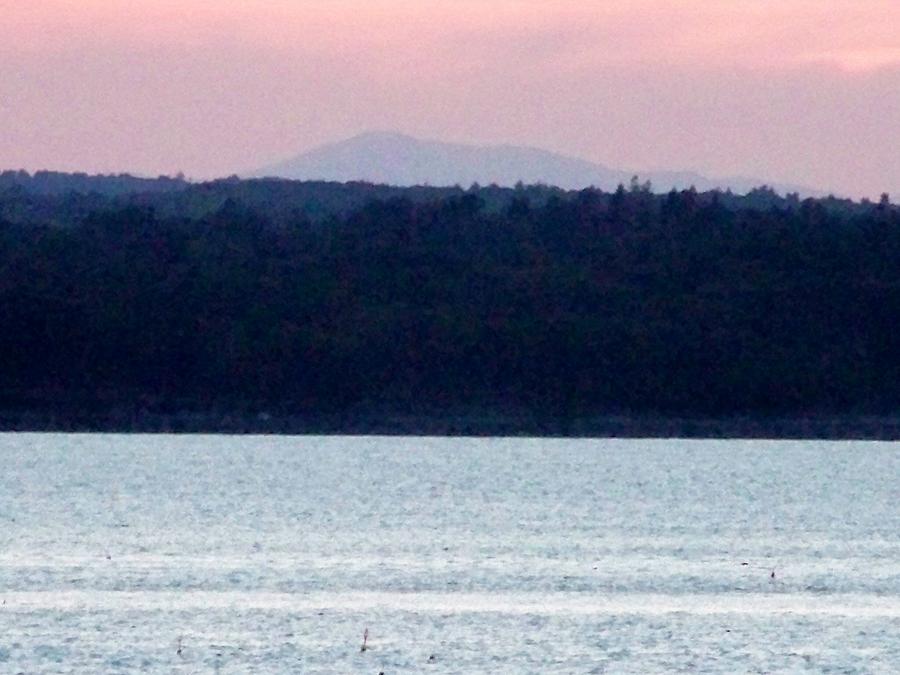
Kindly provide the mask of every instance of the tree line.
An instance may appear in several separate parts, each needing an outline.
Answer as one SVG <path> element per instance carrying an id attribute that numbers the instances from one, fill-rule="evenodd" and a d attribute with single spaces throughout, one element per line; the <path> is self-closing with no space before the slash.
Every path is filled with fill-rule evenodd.
<path id="1" fill-rule="evenodd" d="M 18 183 L 0 190 L 0 410 L 77 411 L 126 409 L 327 414 L 360 411 L 432 415 L 470 413 L 499 416 L 522 413 L 563 421 L 605 414 L 725 416 L 733 415 L 894 414 L 900 407 L 900 212 L 885 196 L 876 203 L 780 196 L 764 188 L 745 196 L 690 190 L 659 195 L 637 182 L 611 193 L 592 189 L 566 192 L 545 186 L 424 188 L 232 180 L 122 193 L 28 190 Z"/>

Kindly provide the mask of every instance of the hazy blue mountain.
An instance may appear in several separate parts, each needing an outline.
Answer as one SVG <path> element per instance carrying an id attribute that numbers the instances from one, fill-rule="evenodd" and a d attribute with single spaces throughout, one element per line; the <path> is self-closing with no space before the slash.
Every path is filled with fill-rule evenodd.
<path id="1" fill-rule="evenodd" d="M 397 133 L 373 132 L 342 141 L 321 146 L 297 157 L 256 171 L 253 175 L 259 177 L 276 177 L 301 180 L 362 181 L 402 186 L 422 185 L 449 186 L 458 184 L 466 187 L 473 183 L 511 186 L 520 181 L 526 184 L 543 183 L 567 189 L 578 189 L 591 186 L 613 191 L 620 183 L 627 185 L 637 172 L 641 181 L 649 180 L 657 191 L 667 191 L 672 188 L 683 189 L 693 186 L 702 191 L 718 188 L 744 193 L 767 182 L 741 177 L 708 178 L 693 172 L 646 171 L 640 172 L 613 169 L 599 164 L 535 148 L 506 145 L 488 146 L 465 145 L 418 139 Z M 801 186 L 769 184 L 780 192 L 799 192 L 804 196 L 816 195 L 816 191 Z"/>
<path id="2" fill-rule="evenodd" d="M 38 171 L 32 174 L 23 170 L 7 170 L 0 172 L 0 190 L 18 188 L 29 194 L 43 195 L 88 194 L 94 193 L 107 196 L 116 196 L 147 193 L 165 193 L 185 189 L 189 184 L 182 176 L 176 177 L 160 176 L 156 178 L 137 177 L 129 174 L 107 175 L 89 175 L 85 173 L 69 173 L 54 171 Z"/>

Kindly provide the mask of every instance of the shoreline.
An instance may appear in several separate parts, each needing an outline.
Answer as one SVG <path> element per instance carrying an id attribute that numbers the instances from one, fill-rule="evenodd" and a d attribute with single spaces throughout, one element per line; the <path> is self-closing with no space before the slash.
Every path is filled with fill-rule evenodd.
<path id="1" fill-rule="evenodd" d="M 207 434 L 218 435 L 342 435 L 484 437 L 586 438 L 780 439 L 789 440 L 853 440 L 900 441 L 900 416 L 852 415 L 815 415 L 786 417 L 738 416 L 725 418 L 675 417 L 644 415 L 601 415 L 575 419 L 541 418 L 525 415 L 422 415 L 390 413 L 295 415 L 236 412 L 125 413 L 116 411 L 96 413 L 0 410 L 0 432 L 73 433 Z"/>

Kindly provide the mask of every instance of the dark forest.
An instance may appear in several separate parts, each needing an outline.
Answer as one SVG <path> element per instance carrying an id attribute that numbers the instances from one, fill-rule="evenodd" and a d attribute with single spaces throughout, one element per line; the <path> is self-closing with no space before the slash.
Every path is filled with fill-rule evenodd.
<path id="1" fill-rule="evenodd" d="M 233 429 L 308 431 L 384 428 L 361 420 L 411 419 L 401 430 L 445 428 L 476 432 L 578 433 L 594 418 L 691 419 L 894 418 L 900 411 L 900 212 L 886 196 L 876 202 L 782 197 L 763 187 L 743 197 L 725 192 L 656 194 L 638 181 L 611 194 L 595 190 L 567 192 L 544 186 L 445 188 L 227 180 L 209 183 L 8 172 L 0 175 L 0 422 L 7 428 L 143 428 L 147 419 L 166 419 L 169 428 Z"/>

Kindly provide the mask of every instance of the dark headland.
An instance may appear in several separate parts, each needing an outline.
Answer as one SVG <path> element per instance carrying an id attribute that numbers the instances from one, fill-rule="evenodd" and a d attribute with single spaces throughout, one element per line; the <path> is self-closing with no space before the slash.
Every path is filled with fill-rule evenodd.
<path id="1" fill-rule="evenodd" d="M 874 202 L 781 195 L 762 187 L 743 196 L 728 192 L 684 190 L 658 194 L 638 181 L 614 191 L 568 191 L 545 186 L 441 188 L 233 179 L 198 184 L 170 178 L 0 173 L 0 430 L 71 431 L 806 438 L 900 439 L 900 211 L 886 195 Z"/>

